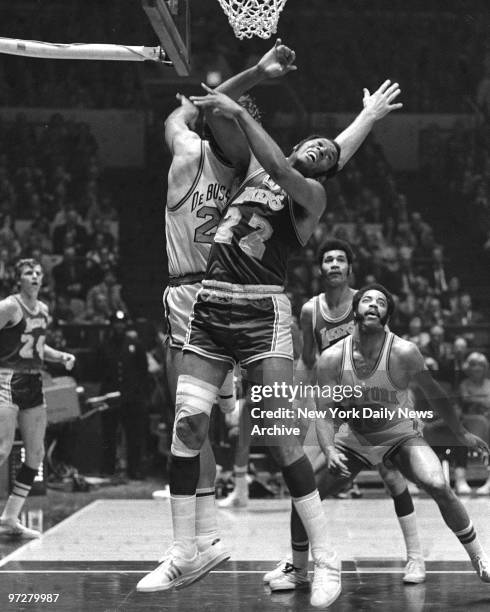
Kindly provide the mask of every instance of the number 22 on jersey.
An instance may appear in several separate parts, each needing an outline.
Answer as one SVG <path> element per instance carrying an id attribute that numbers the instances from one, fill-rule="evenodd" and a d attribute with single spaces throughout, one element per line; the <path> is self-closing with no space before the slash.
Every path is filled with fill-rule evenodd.
<path id="1" fill-rule="evenodd" d="M 272 236 L 273 229 L 270 223 L 263 217 L 254 212 L 247 224 L 256 230 L 240 239 L 238 246 L 248 255 L 257 259 L 261 260 L 264 254 L 266 248 L 264 243 Z M 233 235 L 233 228 L 237 226 L 242 219 L 242 215 L 240 211 L 237 207 L 230 207 L 222 221 L 214 237 L 214 241 L 223 244 L 231 244 Z"/>

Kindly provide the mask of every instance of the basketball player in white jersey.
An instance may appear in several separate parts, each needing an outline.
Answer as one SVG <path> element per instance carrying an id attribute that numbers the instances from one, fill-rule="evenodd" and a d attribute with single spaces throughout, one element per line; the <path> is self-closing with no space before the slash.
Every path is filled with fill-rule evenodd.
<path id="1" fill-rule="evenodd" d="M 316 384 L 316 359 L 324 351 L 350 334 L 354 329 L 354 315 L 351 301 L 356 291 L 349 286 L 349 278 L 352 271 L 353 253 L 349 244 L 343 240 L 329 239 L 320 248 L 318 258 L 325 289 L 322 293 L 313 297 L 303 305 L 300 318 L 303 337 L 302 361 L 297 370 L 297 382 L 301 381 L 305 384 Z M 403 579 L 404 583 L 419 583 L 425 581 L 425 567 L 418 532 L 413 502 L 404 477 L 395 469 L 389 469 L 381 463 L 376 466 L 394 500 L 395 509 L 405 541 L 407 552 L 407 563 Z M 304 587 L 308 582 L 307 572 L 309 543 L 306 534 L 293 505 L 291 519 L 291 542 L 292 554 L 274 570 L 264 575 L 264 582 L 268 583 L 272 590 L 286 590 Z M 324 456 L 318 446 L 307 444 L 304 449 L 317 473 L 324 467 Z"/>
<path id="2" fill-rule="evenodd" d="M 342 475 L 354 477 L 366 463 L 390 462 L 435 500 L 445 522 L 464 546 L 476 572 L 482 581 L 490 583 L 490 562 L 481 545 L 466 510 L 445 479 L 439 459 L 418 431 L 418 423 L 407 411 L 414 410 L 409 388 L 410 383 L 418 385 L 426 396 L 433 411 L 443 418 L 462 445 L 477 451 L 488 461 L 488 444 L 462 427 L 456 412 L 449 399 L 427 370 L 422 355 L 414 343 L 404 340 L 385 329 L 394 308 L 394 302 L 390 293 L 381 285 L 373 284 L 360 289 L 352 299 L 356 324 L 353 333 L 322 353 L 318 361 L 318 381 L 321 388 L 340 386 L 343 400 L 337 404 L 324 398 L 319 399 L 319 410 L 324 413 L 315 420 L 319 445 L 327 457 L 329 468 Z M 333 411 L 337 408 L 344 412 L 337 416 L 346 423 L 334 436 Z"/>
<path id="3" fill-rule="evenodd" d="M 42 387 L 41 369 L 44 361 L 62 363 L 68 371 L 74 367 L 75 355 L 53 349 L 45 344 L 46 331 L 49 323 L 48 307 L 38 299 L 43 277 L 41 265 L 33 259 L 20 259 L 15 268 L 20 291 L 0 301 L 0 466 L 8 459 L 14 442 L 16 426 L 19 427 L 25 451 L 25 459 L 18 472 L 10 495 L 0 518 L 0 535 L 24 539 L 38 538 L 40 533 L 21 524 L 18 517 L 32 486 L 44 456 L 44 440 L 47 421 L 46 408 Z"/>
<path id="4" fill-rule="evenodd" d="M 167 364 L 168 386 L 174 406 L 178 378 L 181 370 L 182 352 L 192 306 L 201 287 L 213 238 L 236 177 L 245 171 L 244 148 L 248 152 L 244 138 L 235 132 L 218 148 L 216 144 L 200 138 L 195 129 L 200 112 L 188 99 L 178 94 L 181 105 L 165 121 L 165 139 L 172 156 L 168 179 L 168 190 L 166 204 L 166 241 L 169 275 L 169 284 L 164 295 L 164 302 L 168 333 Z M 196 514 L 196 529 L 201 562 L 201 571 L 205 572 L 230 557 L 218 537 L 215 508 L 215 492 L 216 462 L 208 439 L 200 456 L 200 477 L 197 491 Z M 266 53 L 256 65 L 224 82 L 219 88 L 235 99 L 263 80 L 282 76 L 294 69 L 295 54 L 278 40 L 272 49 Z M 219 393 L 219 404 L 224 411 L 233 410 L 233 373 L 231 369 Z M 243 105 L 258 118 L 257 110 L 249 99 Z M 227 132 L 227 120 L 220 117 L 221 128 Z"/>

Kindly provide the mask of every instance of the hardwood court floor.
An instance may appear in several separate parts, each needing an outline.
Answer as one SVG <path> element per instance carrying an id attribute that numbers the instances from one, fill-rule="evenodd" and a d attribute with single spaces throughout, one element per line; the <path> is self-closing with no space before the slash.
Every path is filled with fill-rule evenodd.
<path id="1" fill-rule="evenodd" d="M 167 611 L 196 612 L 203 610 L 226 612 L 310 610 L 308 592 L 270 593 L 262 584 L 262 574 L 272 568 L 287 549 L 289 500 L 252 500 L 248 509 L 237 511 L 219 510 L 223 539 L 230 545 L 233 561 L 225 564 L 191 587 L 175 592 L 147 594 L 136 593 L 135 585 L 144 574 L 155 567 L 156 561 L 169 543 L 171 526 L 168 501 L 138 500 L 98 500 L 46 532 L 41 539 L 22 546 L 0 562 L 0 610 L 55 610 L 63 612 Z M 482 584 L 474 574 L 462 548 L 445 526 L 432 499 L 415 499 L 428 570 L 426 584 L 405 587 L 402 583 L 403 545 L 390 499 L 329 500 L 325 502 L 332 542 L 343 559 L 343 594 L 330 609 L 336 611 L 370 610 L 396 612 L 420 612 L 427 610 L 490 611 L 490 585 Z M 471 499 L 464 501 L 485 546 L 490 548 L 489 499 Z M 57 603 L 9 603 L 8 594 L 59 593 Z"/>

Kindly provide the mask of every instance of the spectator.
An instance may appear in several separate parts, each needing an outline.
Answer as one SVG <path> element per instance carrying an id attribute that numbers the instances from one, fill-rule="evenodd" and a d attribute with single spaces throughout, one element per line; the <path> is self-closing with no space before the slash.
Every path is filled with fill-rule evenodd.
<path id="1" fill-rule="evenodd" d="M 460 296 L 459 307 L 457 314 L 454 318 L 454 324 L 463 325 L 463 326 L 481 324 L 485 320 L 483 315 L 480 312 L 473 310 L 471 294 L 465 292 Z"/>
<path id="2" fill-rule="evenodd" d="M 98 364 L 102 376 L 101 393 L 119 391 L 121 395 L 118 406 L 104 413 L 102 417 L 104 445 L 104 471 L 109 474 L 114 474 L 116 466 L 117 431 L 118 423 L 122 425 L 126 437 L 127 457 L 127 473 L 130 479 L 142 479 L 142 454 L 145 436 L 146 416 L 146 391 L 148 384 L 148 364 L 145 350 L 136 333 L 127 329 L 126 318 L 112 317 L 112 333 L 99 349 Z"/>
<path id="3" fill-rule="evenodd" d="M 103 280 L 100 284 L 96 285 L 89 290 L 87 294 L 87 312 L 94 310 L 94 304 L 95 296 L 98 295 L 103 294 L 106 298 L 108 308 L 111 314 L 114 314 L 118 311 L 122 311 L 127 317 L 128 313 L 128 309 L 121 295 L 121 287 L 117 280 L 113 270 L 107 270 L 104 274 Z"/>
<path id="4" fill-rule="evenodd" d="M 468 357 L 464 366 L 466 377 L 461 383 L 459 389 L 459 394 L 462 411 L 462 420 L 464 425 L 469 431 L 478 435 L 485 441 L 490 441 L 490 381 L 488 377 L 488 360 L 482 353 L 472 352 Z M 466 460 L 456 469 L 457 487 L 460 493 L 470 493 L 471 491 L 466 479 Z M 487 482 L 476 491 L 478 495 L 490 495 L 490 473 L 488 473 Z"/>
<path id="5" fill-rule="evenodd" d="M 78 220 L 78 214 L 76 210 L 72 205 L 66 209 L 66 219 L 65 223 L 56 227 L 53 232 L 53 252 L 58 254 L 63 252 L 63 249 L 65 245 L 65 239 L 68 234 L 72 234 L 73 238 L 74 246 L 78 255 L 85 254 L 87 246 L 87 232 L 85 228 Z"/>
<path id="6" fill-rule="evenodd" d="M 422 331 L 422 319 L 418 316 L 414 316 L 409 323 L 409 329 L 408 333 L 402 337 L 416 344 L 421 350 L 429 343 L 430 337 L 426 332 Z"/>
<path id="7" fill-rule="evenodd" d="M 442 304 L 445 309 L 449 311 L 449 313 L 453 315 L 457 313 L 459 309 L 459 305 L 460 301 L 461 293 L 460 281 L 458 277 L 454 276 L 450 278 L 447 291 L 443 294 L 442 299 Z"/>
<path id="8" fill-rule="evenodd" d="M 56 291 L 67 295 L 71 298 L 80 298 L 84 296 L 83 277 L 83 271 L 79 260 L 76 256 L 75 247 L 65 247 L 63 255 L 63 260 L 57 265 L 53 267 L 52 273 Z"/>
<path id="9" fill-rule="evenodd" d="M 113 313 L 109 306 L 106 293 L 92 292 L 90 299 L 90 305 L 87 304 L 85 311 L 83 314 L 83 320 L 86 322 L 96 324 L 108 324 Z"/>
<path id="10" fill-rule="evenodd" d="M 449 344 L 444 341 L 444 329 L 438 325 L 433 325 L 430 330 L 429 337 L 429 341 L 422 349 L 422 353 L 426 360 L 431 359 L 433 366 L 428 368 L 433 371 L 433 375 L 437 380 L 446 382 L 450 385 L 451 373 L 450 365 L 451 359 L 451 349 Z"/>
<path id="11" fill-rule="evenodd" d="M 447 292 L 448 285 L 446 280 L 447 276 L 444 265 L 444 255 L 443 248 L 438 245 L 432 249 L 432 260 L 430 265 L 427 270 L 426 275 L 429 280 L 430 286 L 433 288 L 436 295 L 441 295 Z"/>

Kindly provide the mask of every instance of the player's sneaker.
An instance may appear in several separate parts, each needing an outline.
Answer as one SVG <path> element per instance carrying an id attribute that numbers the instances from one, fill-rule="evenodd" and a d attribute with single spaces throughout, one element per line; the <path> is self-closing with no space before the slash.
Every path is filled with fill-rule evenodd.
<path id="1" fill-rule="evenodd" d="M 472 564 L 479 577 L 483 582 L 490 583 L 490 560 L 486 555 L 482 556 L 478 555 L 474 555 L 471 559 Z"/>
<path id="2" fill-rule="evenodd" d="M 158 490 L 156 490 L 152 492 L 152 498 L 156 500 L 169 500 L 170 498 L 170 490 L 168 484 L 164 489 Z"/>
<path id="3" fill-rule="evenodd" d="M 136 590 L 139 592 L 147 592 L 164 591 L 178 586 L 187 581 L 189 584 L 191 579 L 197 579 L 199 576 L 201 561 L 200 554 L 197 552 L 191 560 L 183 557 L 180 551 L 173 545 L 164 558 L 163 562 L 158 565 L 157 568 L 148 574 L 137 583 Z"/>
<path id="4" fill-rule="evenodd" d="M 272 591 L 280 591 L 297 590 L 306 588 L 310 585 L 307 569 L 303 569 L 297 568 L 290 563 L 286 563 L 282 570 L 280 575 L 269 581 L 269 586 Z"/>
<path id="5" fill-rule="evenodd" d="M 490 481 L 487 482 L 476 490 L 476 494 L 479 495 L 490 495 Z"/>
<path id="6" fill-rule="evenodd" d="M 202 578 L 213 569 L 230 558 L 231 554 L 224 546 L 220 539 L 215 539 L 210 546 L 203 551 L 200 551 L 200 563 L 199 570 L 197 574 L 186 579 L 175 588 L 184 588 Z"/>
<path id="7" fill-rule="evenodd" d="M 317 557 L 314 564 L 314 573 L 311 592 L 310 604 L 314 607 L 327 607 L 337 599 L 341 591 L 341 560 L 335 552 L 333 558 L 322 559 Z"/>
<path id="8" fill-rule="evenodd" d="M 238 495 L 235 488 L 225 499 L 218 502 L 217 505 L 218 507 L 223 509 L 230 508 L 237 508 L 246 507 L 248 504 L 248 497 Z"/>
<path id="9" fill-rule="evenodd" d="M 405 572 L 403 578 L 403 582 L 407 584 L 419 584 L 425 581 L 426 577 L 425 563 L 423 558 L 409 558 L 407 563 L 405 567 Z"/>
<path id="10" fill-rule="evenodd" d="M 7 519 L 0 519 L 0 535 L 1 535 L 23 539 L 35 539 L 40 538 L 41 534 L 38 530 L 31 529 L 23 525 L 19 520 L 6 518 Z"/>
<path id="11" fill-rule="evenodd" d="M 263 577 L 263 583 L 268 584 L 273 580 L 281 577 L 287 566 L 292 566 L 292 558 L 290 554 L 288 557 L 278 563 L 274 569 L 266 573 Z"/>
<path id="12" fill-rule="evenodd" d="M 455 483 L 455 491 L 457 495 L 471 495 L 472 491 L 472 490 L 468 483 L 464 480 L 463 481 L 459 481 Z"/>

